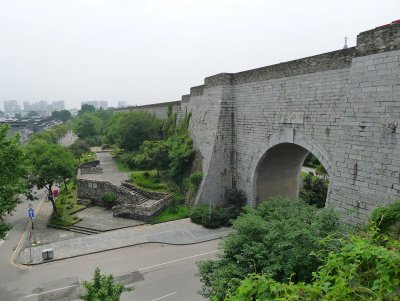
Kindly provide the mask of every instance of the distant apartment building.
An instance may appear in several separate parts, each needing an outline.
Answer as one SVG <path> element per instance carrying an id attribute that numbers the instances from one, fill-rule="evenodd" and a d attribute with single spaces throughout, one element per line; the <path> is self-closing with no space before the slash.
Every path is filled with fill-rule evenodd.
<path id="1" fill-rule="evenodd" d="M 125 101 L 118 101 L 118 108 L 123 108 L 127 106 L 127 102 Z"/>
<path id="2" fill-rule="evenodd" d="M 106 109 L 108 108 L 108 102 L 106 101 L 100 101 L 99 104 L 99 108 Z"/>
<path id="3" fill-rule="evenodd" d="M 54 111 L 58 111 L 63 110 L 65 109 L 65 105 L 63 100 L 59 100 L 61 101 L 55 101 L 51 103 L 53 104 L 50 104 L 48 108 L 50 113 Z"/>
<path id="4" fill-rule="evenodd" d="M 45 117 L 50 116 L 53 111 L 63 110 L 65 109 L 65 105 L 63 100 L 57 101 L 52 102 L 51 104 L 47 104 L 47 101 L 43 100 L 36 102 L 30 104 L 30 102 L 26 101 L 23 102 L 24 115 L 27 115 L 30 111 L 34 111 L 38 112 L 40 117 Z"/>
<path id="5" fill-rule="evenodd" d="M 9 115 L 12 116 L 13 116 L 17 113 L 20 113 L 21 111 L 21 109 L 17 101 L 17 100 L 8 100 L 4 101 L 4 112 Z"/>

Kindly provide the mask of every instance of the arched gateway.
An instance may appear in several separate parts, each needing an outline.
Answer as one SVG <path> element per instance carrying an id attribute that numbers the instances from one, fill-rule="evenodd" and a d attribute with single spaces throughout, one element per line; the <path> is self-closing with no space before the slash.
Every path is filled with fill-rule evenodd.
<path id="1" fill-rule="evenodd" d="M 329 174 L 331 173 L 332 165 L 327 152 L 316 142 L 300 133 L 290 129 L 291 130 L 282 131 L 271 135 L 266 142 L 261 144 L 254 154 L 249 174 L 251 184 L 251 193 L 254 206 L 255 205 L 273 196 L 281 195 L 294 199 L 298 197 L 301 168 L 306 157 L 310 153 L 314 154 L 323 165 Z"/>

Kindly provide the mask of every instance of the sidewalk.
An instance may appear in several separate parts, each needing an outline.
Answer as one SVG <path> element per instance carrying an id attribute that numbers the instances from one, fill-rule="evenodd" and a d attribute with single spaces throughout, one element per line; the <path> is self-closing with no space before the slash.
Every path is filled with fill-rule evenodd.
<path id="1" fill-rule="evenodd" d="M 26 248 L 20 252 L 17 262 L 21 264 L 39 264 L 44 263 L 41 253 L 43 249 L 53 249 L 54 253 L 54 257 L 53 261 L 115 249 L 146 243 L 185 244 L 193 244 L 203 242 L 220 238 L 228 235 L 231 230 L 230 228 L 208 229 L 193 223 L 188 219 L 185 219 L 153 225 L 145 225 L 122 229 L 89 236 L 80 237 L 67 240 L 59 241 L 43 245 L 32 247 L 32 261 L 30 263 L 29 248 Z"/>

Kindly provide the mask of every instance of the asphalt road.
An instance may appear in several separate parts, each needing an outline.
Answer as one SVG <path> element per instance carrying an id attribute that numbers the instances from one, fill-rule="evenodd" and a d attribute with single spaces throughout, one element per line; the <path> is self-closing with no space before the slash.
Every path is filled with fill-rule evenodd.
<path id="1" fill-rule="evenodd" d="M 65 260 L 53 262 L 31 267 L 19 267 L 12 265 L 10 261 L 13 251 L 27 225 L 28 220 L 26 216 L 27 203 L 23 203 L 17 209 L 16 213 L 7 220 L 15 225 L 8 238 L 0 248 L 0 301 L 7 301 L 22 300 L 26 301 L 65 300 L 75 300 L 77 295 L 82 290 L 79 284 L 83 280 L 87 280 L 91 278 L 96 267 L 100 268 L 103 273 L 110 273 L 115 274 L 118 280 L 128 285 L 134 284 L 135 291 L 130 293 L 124 293 L 121 300 L 154 301 L 162 300 L 169 301 L 197 301 L 206 300 L 196 293 L 202 285 L 195 275 L 197 272 L 196 261 L 203 259 L 215 257 L 218 241 L 213 241 L 194 245 L 180 246 L 174 246 L 159 244 L 148 244 L 83 256 Z"/>

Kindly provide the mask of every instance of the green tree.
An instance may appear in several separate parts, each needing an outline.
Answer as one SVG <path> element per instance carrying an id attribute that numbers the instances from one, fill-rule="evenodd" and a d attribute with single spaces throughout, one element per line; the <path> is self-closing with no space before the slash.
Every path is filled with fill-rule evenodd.
<path id="1" fill-rule="evenodd" d="M 88 113 L 97 111 L 96 110 L 96 108 L 92 105 L 87 104 L 83 104 L 81 107 L 81 110 L 78 111 L 78 116 Z"/>
<path id="2" fill-rule="evenodd" d="M 71 145 L 69 147 L 72 153 L 76 159 L 80 160 L 81 156 L 89 151 L 90 149 L 89 145 L 83 140 L 79 139 L 78 139 Z"/>
<path id="3" fill-rule="evenodd" d="M 86 290 L 86 292 L 78 297 L 80 300 L 89 301 L 119 301 L 120 297 L 123 292 L 129 292 L 134 290 L 134 288 L 126 288 L 123 284 L 119 284 L 115 283 L 113 274 L 107 275 L 102 275 L 100 269 L 96 268 L 93 279 L 92 281 L 83 281 L 83 285 Z"/>
<path id="4" fill-rule="evenodd" d="M 53 119 L 61 120 L 61 121 L 65 122 L 70 119 L 72 119 L 72 116 L 69 110 L 61 110 L 59 111 L 53 111 L 51 115 Z"/>
<path id="5" fill-rule="evenodd" d="M 89 115 L 90 114 L 86 114 L 78 117 L 76 124 L 76 132 L 78 137 L 81 138 L 86 138 L 96 136 L 100 134 L 101 134 L 103 123 L 101 119 L 95 116 Z"/>
<path id="6" fill-rule="evenodd" d="M 299 198 L 305 202 L 311 205 L 315 205 L 319 208 L 325 207 L 325 203 L 326 201 L 329 183 L 328 179 L 322 179 L 316 176 L 307 175 L 303 182 L 303 187 L 299 193 Z"/>
<path id="7" fill-rule="evenodd" d="M 26 171 L 24 161 L 23 150 L 20 144 L 20 138 L 18 135 L 8 138 L 7 133 L 10 127 L 7 125 L 1 125 L 0 128 L 0 238 L 4 238 L 5 232 L 11 227 L 4 223 L 3 219 L 5 215 L 13 211 L 19 202 L 18 198 L 18 194 L 25 192 L 26 188 L 24 178 Z"/>
<path id="8" fill-rule="evenodd" d="M 246 213 L 238 217 L 233 223 L 234 232 L 221 244 L 221 253 L 218 260 L 207 260 L 199 263 L 199 273 L 203 285 L 201 293 L 204 297 L 213 297 L 218 301 L 224 300 L 227 291 L 234 291 L 239 285 L 241 280 L 251 273 L 263 273 L 271 275 L 274 280 L 285 282 L 290 278 L 296 281 L 310 281 L 312 276 L 321 262 L 319 258 L 310 255 L 311 252 L 317 252 L 323 248 L 319 241 L 329 235 L 334 235 L 341 229 L 339 219 L 336 213 L 328 209 L 318 209 L 301 201 L 293 201 L 287 198 L 277 197 L 260 204 L 256 209 L 246 208 Z"/>
<path id="9" fill-rule="evenodd" d="M 41 115 L 36 111 L 29 111 L 27 115 L 28 118 L 34 117 L 38 117 Z"/>
<path id="10" fill-rule="evenodd" d="M 158 140 L 154 141 L 144 141 L 139 150 L 133 157 L 134 165 L 140 168 L 149 169 L 156 169 L 158 178 L 160 175 L 160 170 L 164 171 L 168 169 L 169 162 L 168 155 L 169 151 L 167 146 L 163 140 Z"/>
<path id="11" fill-rule="evenodd" d="M 161 121 L 152 114 L 142 111 L 132 111 L 132 110 L 126 113 L 120 113 L 113 116 L 111 123 L 107 130 L 107 138 L 111 143 L 115 143 L 126 151 L 134 151 L 138 150 L 145 140 L 157 140 L 161 138 Z"/>
<path id="12" fill-rule="evenodd" d="M 378 235 L 373 228 L 366 234 L 353 235 L 347 240 L 339 240 L 340 246 L 339 251 L 329 253 L 324 262 L 314 274 L 312 283 L 297 282 L 291 281 L 287 282 L 277 281 L 269 275 L 250 275 L 244 279 L 235 291 L 226 292 L 228 296 L 224 301 L 239 301 L 258 300 L 262 301 L 273 300 L 295 300 L 304 301 L 323 300 L 328 301 L 341 300 L 346 301 L 377 300 L 400 300 L 398 288 L 400 284 L 400 244 L 398 240 L 389 240 L 384 236 Z"/>
<path id="13" fill-rule="evenodd" d="M 26 153 L 30 167 L 30 173 L 28 178 L 30 183 L 40 189 L 44 187 L 47 189 L 50 194 L 54 212 L 57 211 L 54 199 L 52 197 L 52 186 L 56 183 L 62 183 L 66 184 L 68 180 L 74 177 L 76 168 L 75 161 L 71 151 L 60 145 L 56 144 L 49 144 L 42 140 L 38 140 L 26 146 Z"/>

